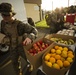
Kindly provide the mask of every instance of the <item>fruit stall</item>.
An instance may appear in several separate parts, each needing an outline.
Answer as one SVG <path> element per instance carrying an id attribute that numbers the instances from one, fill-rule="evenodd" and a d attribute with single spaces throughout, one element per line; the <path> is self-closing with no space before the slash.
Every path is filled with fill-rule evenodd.
<path id="1" fill-rule="evenodd" d="M 26 46 L 24 46 L 24 49 L 26 56 L 32 65 L 33 65 L 34 69 L 34 70 L 39 69 L 40 69 L 47 75 L 52 75 L 50 74 L 55 75 L 65 75 L 69 70 L 73 63 L 75 59 L 75 55 L 74 53 L 75 49 L 76 37 L 73 35 L 75 34 L 73 30 L 69 30 L 67 31 L 69 32 L 65 33 L 66 32 L 65 30 L 67 29 L 61 31 L 61 32 L 59 31 L 55 34 L 48 34 L 44 37 L 37 40 L 30 44 Z"/>

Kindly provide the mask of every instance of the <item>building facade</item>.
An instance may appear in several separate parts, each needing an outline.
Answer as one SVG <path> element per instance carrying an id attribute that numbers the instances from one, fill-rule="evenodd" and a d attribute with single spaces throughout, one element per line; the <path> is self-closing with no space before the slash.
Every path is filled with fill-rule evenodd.
<path id="1" fill-rule="evenodd" d="M 34 22 L 38 22 L 38 21 L 42 20 L 42 15 L 41 6 L 41 2 L 42 4 L 41 0 L 24 0 L 25 7 L 26 9 L 26 13 L 27 17 L 31 17 L 34 21 Z"/>

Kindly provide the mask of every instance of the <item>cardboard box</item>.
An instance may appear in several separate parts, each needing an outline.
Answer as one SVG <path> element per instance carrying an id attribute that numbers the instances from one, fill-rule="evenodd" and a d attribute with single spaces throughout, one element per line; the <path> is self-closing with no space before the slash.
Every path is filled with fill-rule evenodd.
<path id="1" fill-rule="evenodd" d="M 71 29 L 64 29 L 57 32 L 57 34 L 66 35 L 70 36 L 74 36 L 75 34 L 75 30 L 71 30 L 76 27 L 72 26 L 70 26 Z"/>
<path id="2" fill-rule="evenodd" d="M 44 54 L 42 58 L 43 62 L 42 60 L 42 67 L 43 71 L 47 74 L 45 75 L 65 75 L 68 70 L 69 70 L 72 65 L 74 61 L 72 62 L 70 66 L 65 68 L 59 69 L 57 69 L 47 66 L 45 62 L 44 61 L 44 57 L 49 51 L 50 53 L 50 49 L 51 49 L 56 45 L 58 44 L 54 43 L 51 45 L 50 46 L 46 52 Z M 63 47 L 65 46 L 59 45 Z M 70 48 L 69 50 L 71 50 Z M 75 56 L 75 55 L 74 54 L 74 56 Z M 75 61 L 75 58 L 74 59 Z"/>
<path id="3" fill-rule="evenodd" d="M 48 43 L 50 46 L 53 42 L 45 38 L 40 38 L 42 39 L 39 39 L 33 42 L 33 43 L 26 46 L 24 46 L 24 50 L 27 58 L 32 65 L 33 65 L 34 69 L 36 69 L 40 66 L 42 65 L 42 55 L 46 52 L 49 47 L 49 46 L 44 50 L 40 52 L 35 55 L 34 56 L 29 53 L 28 54 L 28 50 L 32 48 L 33 44 L 39 41 L 40 40 L 41 40 L 45 43 Z"/>
<path id="4" fill-rule="evenodd" d="M 50 40 L 52 38 L 61 38 L 62 40 L 66 40 L 66 41 L 70 39 L 72 39 L 76 44 L 76 37 L 66 35 L 56 34 L 49 34 L 44 37 Z M 67 46 L 72 46 L 70 45 L 62 44 L 60 43 L 62 45 Z M 60 44 L 56 42 L 55 42 L 55 43 Z M 74 45 L 73 43 L 72 45 Z"/>

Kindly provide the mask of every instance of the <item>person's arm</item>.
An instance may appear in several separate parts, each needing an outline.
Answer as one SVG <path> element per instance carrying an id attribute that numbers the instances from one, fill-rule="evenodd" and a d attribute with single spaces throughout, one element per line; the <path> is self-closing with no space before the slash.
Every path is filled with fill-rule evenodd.
<path id="1" fill-rule="evenodd" d="M 36 28 L 28 24 L 23 24 L 25 23 L 20 22 L 18 26 L 18 33 L 21 37 L 22 35 L 26 38 L 25 39 L 23 43 L 25 44 L 26 43 L 27 44 L 31 42 L 37 38 L 38 34 L 38 32 Z M 26 35 L 27 33 L 27 37 Z"/>
<path id="2" fill-rule="evenodd" d="M 1 32 L 1 22 L 0 24 L 0 34 Z"/>

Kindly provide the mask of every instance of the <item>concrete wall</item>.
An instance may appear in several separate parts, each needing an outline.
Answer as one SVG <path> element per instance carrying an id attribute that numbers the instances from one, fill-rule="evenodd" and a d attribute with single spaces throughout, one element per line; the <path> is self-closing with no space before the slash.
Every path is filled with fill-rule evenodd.
<path id="1" fill-rule="evenodd" d="M 40 21 L 39 8 L 37 4 L 35 4 L 25 3 L 26 13 L 27 17 L 31 17 L 34 21 L 35 22 Z"/>
<path id="2" fill-rule="evenodd" d="M 41 5 L 42 1 L 43 0 L 24 0 L 25 3 L 31 3 Z"/>

